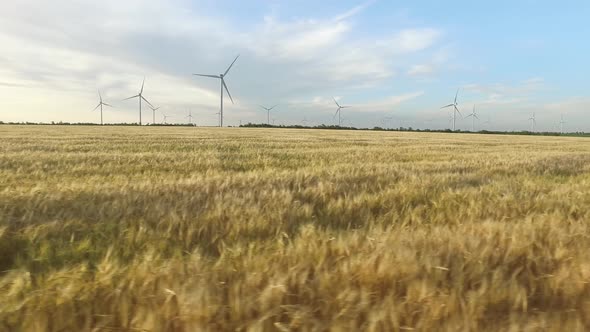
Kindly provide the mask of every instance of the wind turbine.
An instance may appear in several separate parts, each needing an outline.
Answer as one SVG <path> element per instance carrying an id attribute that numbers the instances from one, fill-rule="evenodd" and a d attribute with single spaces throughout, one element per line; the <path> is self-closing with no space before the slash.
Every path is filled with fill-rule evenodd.
<path id="1" fill-rule="evenodd" d="M 172 117 L 167 115 L 163 113 L 162 113 L 163 117 L 163 123 L 166 124 L 167 118 Z"/>
<path id="2" fill-rule="evenodd" d="M 334 116 L 335 118 L 337 114 L 338 116 L 338 125 L 341 126 L 341 110 L 347 108 L 351 108 L 351 106 L 342 106 L 338 103 L 334 97 L 333 98 L 333 99 L 338 108 Z"/>
<path id="3" fill-rule="evenodd" d="M 267 111 L 267 122 L 270 126 L 270 111 L 271 111 L 279 105 L 276 105 L 269 108 L 265 107 L 266 106 L 259 105 L 261 108 Z"/>
<path id="4" fill-rule="evenodd" d="M 145 76 L 144 79 L 142 83 L 141 89 L 138 95 L 133 96 L 125 99 L 123 100 L 130 100 L 128 99 L 138 98 L 139 102 L 139 124 L 141 127 L 142 123 L 142 100 L 146 102 L 147 104 L 153 108 L 154 106 L 143 96 L 143 92 L 145 80 Z"/>
<path id="5" fill-rule="evenodd" d="M 162 107 L 156 107 L 148 106 L 152 109 L 153 113 L 153 120 L 152 124 L 155 125 L 155 113 L 157 110 L 161 108 Z"/>
<path id="6" fill-rule="evenodd" d="M 452 124 L 452 130 L 455 131 L 456 129 L 456 113 L 459 113 L 460 116 L 463 117 L 458 108 L 458 103 L 457 101 L 459 89 L 458 89 L 453 103 L 440 108 L 442 109 L 446 108 L 453 107 Z"/>
<path id="7" fill-rule="evenodd" d="M 528 119 L 531 121 L 531 132 L 535 132 L 536 121 L 536 117 L 534 111 L 531 118 Z"/>
<path id="8" fill-rule="evenodd" d="M 99 89 L 98 92 L 100 101 L 99 103 L 93 111 L 94 111 L 99 108 L 100 108 L 101 121 L 101 125 L 103 125 L 103 106 L 113 107 L 112 105 L 105 103 L 104 103 Z"/>
<path id="9" fill-rule="evenodd" d="M 479 119 L 478 115 L 476 113 L 476 109 L 474 104 L 472 113 L 467 116 L 467 118 L 472 117 L 472 132 L 475 132 L 475 119 Z"/>
<path id="10" fill-rule="evenodd" d="M 236 62 L 240 55 L 238 55 L 231 64 L 225 72 L 225 73 L 217 75 L 194 74 L 192 75 L 197 76 L 206 77 L 220 79 L 221 85 L 221 89 L 220 96 L 221 94 L 220 111 L 220 127 L 223 127 L 223 102 L 224 88 L 233 104 L 233 99 L 225 82 L 225 78 L 234 64 Z"/>
<path id="11" fill-rule="evenodd" d="M 189 120 L 189 124 L 192 125 L 192 120 L 193 116 L 192 115 L 192 111 L 189 110 L 189 115 L 184 118 L 188 118 Z"/>
<path id="12" fill-rule="evenodd" d="M 482 123 L 482 126 L 485 126 L 486 129 L 484 130 L 491 131 L 492 129 L 492 124 L 490 115 L 488 115 L 487 118 L 487 120 Z"/>
<path id="13" fill-rule="evenodd" d="M 560 133 L 563 134 L 564 132 L 563 126 L 565 123 L 563 116 L 563 114 L 561 114 L 560 123 L 559 121 L 560 127 Z"/>
<path id="14" fill-rule="evenodd" d="M 219 110 L 218 112 L 214 113 L 217 117 L 220 117 L 221 113 Z"/>
<path id="15" fill-rule="evenodd" d="M 383 129 L 389 129 L 389 121 L 395 120 L 394 119 L 394 117 L 390 116 L 388 117 L 384 117 L 383 120 L 384 126 L 385 128 Z"/>

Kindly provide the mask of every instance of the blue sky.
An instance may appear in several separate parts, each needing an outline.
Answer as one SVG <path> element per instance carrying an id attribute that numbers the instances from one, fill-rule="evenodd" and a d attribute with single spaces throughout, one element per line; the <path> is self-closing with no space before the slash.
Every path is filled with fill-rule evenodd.
<path id="1" fill-rule="evenodd" d="M 217 74 L 225 70 L 235 55 L 242 54 L 226 80 L 236 103 L 225 103 L 225 124 L 265 121 L 266 115 L 257 104 L 280 104 L 273 116 L 275 123 L 294 124 L 305 120 L 333 125 L 335 107 L 332 96 L 353 108 L 343 111 L 344 123 L 362 127 L 379 125 L 442 129 L 449 127 L 449 113 L 439 107 L 451 102 L 457 88 L 461 88 L 459 103 L 464 116 L 476 105 L 480 115 L 479 128 L 507 130 L 530 129 L 528 119 L 535 111 L 538 130 L 555 130 L 562 114 L 567 121 L 566 129 L 590 131 L 588 86 L 590 82 L 590 71 L 587 66 L 590 4 L 584 1 L 391 1 L 385 0 L 363 1 L 290 1 L 268 0 L 236 1 L 129 0 L 124 2 L 109 0 L 99 2 L 62 0 L 46 1 L 24 0 L 0 3 L 0 41 L 4 47 L 0 59 L 0 121 L 99 121 L 99 113 L 91 111 L 97 103 L 97 87 L 115 108 L 105 110 L 106 122 L 136 122 L 137 102 L 121 100 L 138 92 L 142 78 L 146 77 L 145 96 L 170 117 L 169 122 L 183 122 L 189 108 L 200 125 L 216 125 L 219 100 L 218 82 L 195 77 L 191 73 Z M 471 128 L 471 120 L 459 120 L 459 129 Z M 151 123 L 151 111 L 142 114 Z"/>

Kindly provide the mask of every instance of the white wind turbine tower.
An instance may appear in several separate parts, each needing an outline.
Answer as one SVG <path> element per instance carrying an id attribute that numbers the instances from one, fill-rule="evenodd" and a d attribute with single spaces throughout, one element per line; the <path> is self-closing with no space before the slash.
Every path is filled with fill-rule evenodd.
<path id="1" fill-rule="evenodd" d="M 153 108 L 153 105 L 143 96 L 143 92 L 145 80 L 145 78 L 144 78 L 139 94 L 125 99 L 123 100 L 130 100 L 128 99 L 138 98 L 139 102 L 139 124 L 141 127 L 142 123 L 142 100 L 146 102 L 147 104 Z"/>
<path id="2" fill-rule="evenodd" d="M 341 106 L 333 96 L 333 99 L 338 108 L 334 116 L 335 118 L 337 114 L 338 116 L 338 124 L 340 127 L 342 123 L 341 120 L 341 110 L 347 108 L 351 108 L 351 106 Z"/>
<path id="3" fill-rule="evenodd" d="M 156 121 L 155 120 L 155 112 L 161 108 L 162 107 L 157 107 L 149 106 L 151 109 L 153 113 L 153 120 L 152 124 L 155 125 Z"/>
<path id="4" fill-rule="evenodd" d="M 449 112 L 447 115 L 448 116 L 447 123 L 448 121 L 448 126 L 452 127 L 453 123 L 453 114 Z M 401 125 L 401 122 L 400 123 Z"/>
<path id="5" fill-rule="evenodd" d="M 220 127 L 223 127 L 223 102 L 224 88 L 233 104 L 233 99 L 225 82 L 225 78 L 234 64 L 236 62 L 240 55 L 238 55 L 231 64 L 225 72 L 225 73 L 217 75 L 194 74 L 192 75 L 197 76 L 206 77 L 220 79 L 221 85 L 221 91 L 220 96 L 221 94 L 220 111 L 220 117 L 219 124 L 220 122 Z"/>
<path id="6" fill-rule="evenodd" d="M 458 106 L 457 100 L 458 96 L 459 89 L 458 89 L 453 103 L 440 108 L 442 109 L 446 108 L 453 107 L 452 124 L 452 130 L 455 131 L 456 129 L 456 115 L 458 112 L 460 116 L 463 117 L 459 110 L 457 106 Z"/>
<path id="7" fill-rule="evenodd" d="M 560 133 L 563 134 L 564 132 L 564 126 L 565 122 L 563 116 L 563 114 L 561 114 L 560 120 L 559 125 L 560 123 Z"/>
<path id="8" fill-rule="evenodd" d="M 192 115 L 192 111 L 189 110 L 189 112 L 188 116 L 184 117 L 187 118 L 189 119 L 189 124 L 192 125 L 192 121 L 193 117 Z"/>
<path id="9" fill-rule="evenodd" d="M 535 133 L 536 121 L 536 117 L 534 111 L 532 114 L 532 117 L 528 119 L 531 121 L 531 132 Z"/>
<path id="10" fill-rule="evenodd" d="M 112 105 L 105 103 L 104 103 L 101 95 L 100 90 L 98 90 L 99 98 L 100 99 L 99 103 L 93 111 L 94 111 L 99 108 L 100 108 L 101 121 L 101 125 L 103 125 L 103 106 L 112 107 L 113 107 Z"/>
<path id="11" fill-rule="evenodd" d="M 261 108 L 267 111 L 267 122 L 270 126 L 270 113 L 273 109 L 277 107 L 279 105 L 275 105 L 269 108 L 265 107 L 266 106 L 259 105 Z"/>
<path id="12" fill-rule="evenodd" d="M 472 113 L 467 116 L 467 118 L 472 117 L 472 132 L 475 132 L 475 119 L 479 119 L 478 115 L 476 113 L 476 109 L 474 104 Z"/>

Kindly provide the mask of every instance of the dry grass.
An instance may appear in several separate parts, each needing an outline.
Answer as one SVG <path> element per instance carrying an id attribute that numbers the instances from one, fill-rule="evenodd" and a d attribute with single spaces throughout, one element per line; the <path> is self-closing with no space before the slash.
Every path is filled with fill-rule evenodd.
<path id="1" fill-rule="evenodd" d="M 590 329 L 590 143 L 586 139 L 435 134 L 243 129 L 48 127 L 0 127 L 0 272 L 0 331 L 404 331 L 498 331 L 580 331 Z"/>

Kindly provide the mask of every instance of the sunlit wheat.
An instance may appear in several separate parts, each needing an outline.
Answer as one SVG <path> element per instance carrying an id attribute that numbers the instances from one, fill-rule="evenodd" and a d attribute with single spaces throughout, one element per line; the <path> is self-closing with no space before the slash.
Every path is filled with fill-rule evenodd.
<path id="1" fill-rule="evenodd" d="M 462 331 L 546 331 L 580 331 L 590 329 L 590 145 L 586 139 L 574 138 L 306 130 L 0 126 L 0 330 L 7 331 L 309 331 Z"/>

